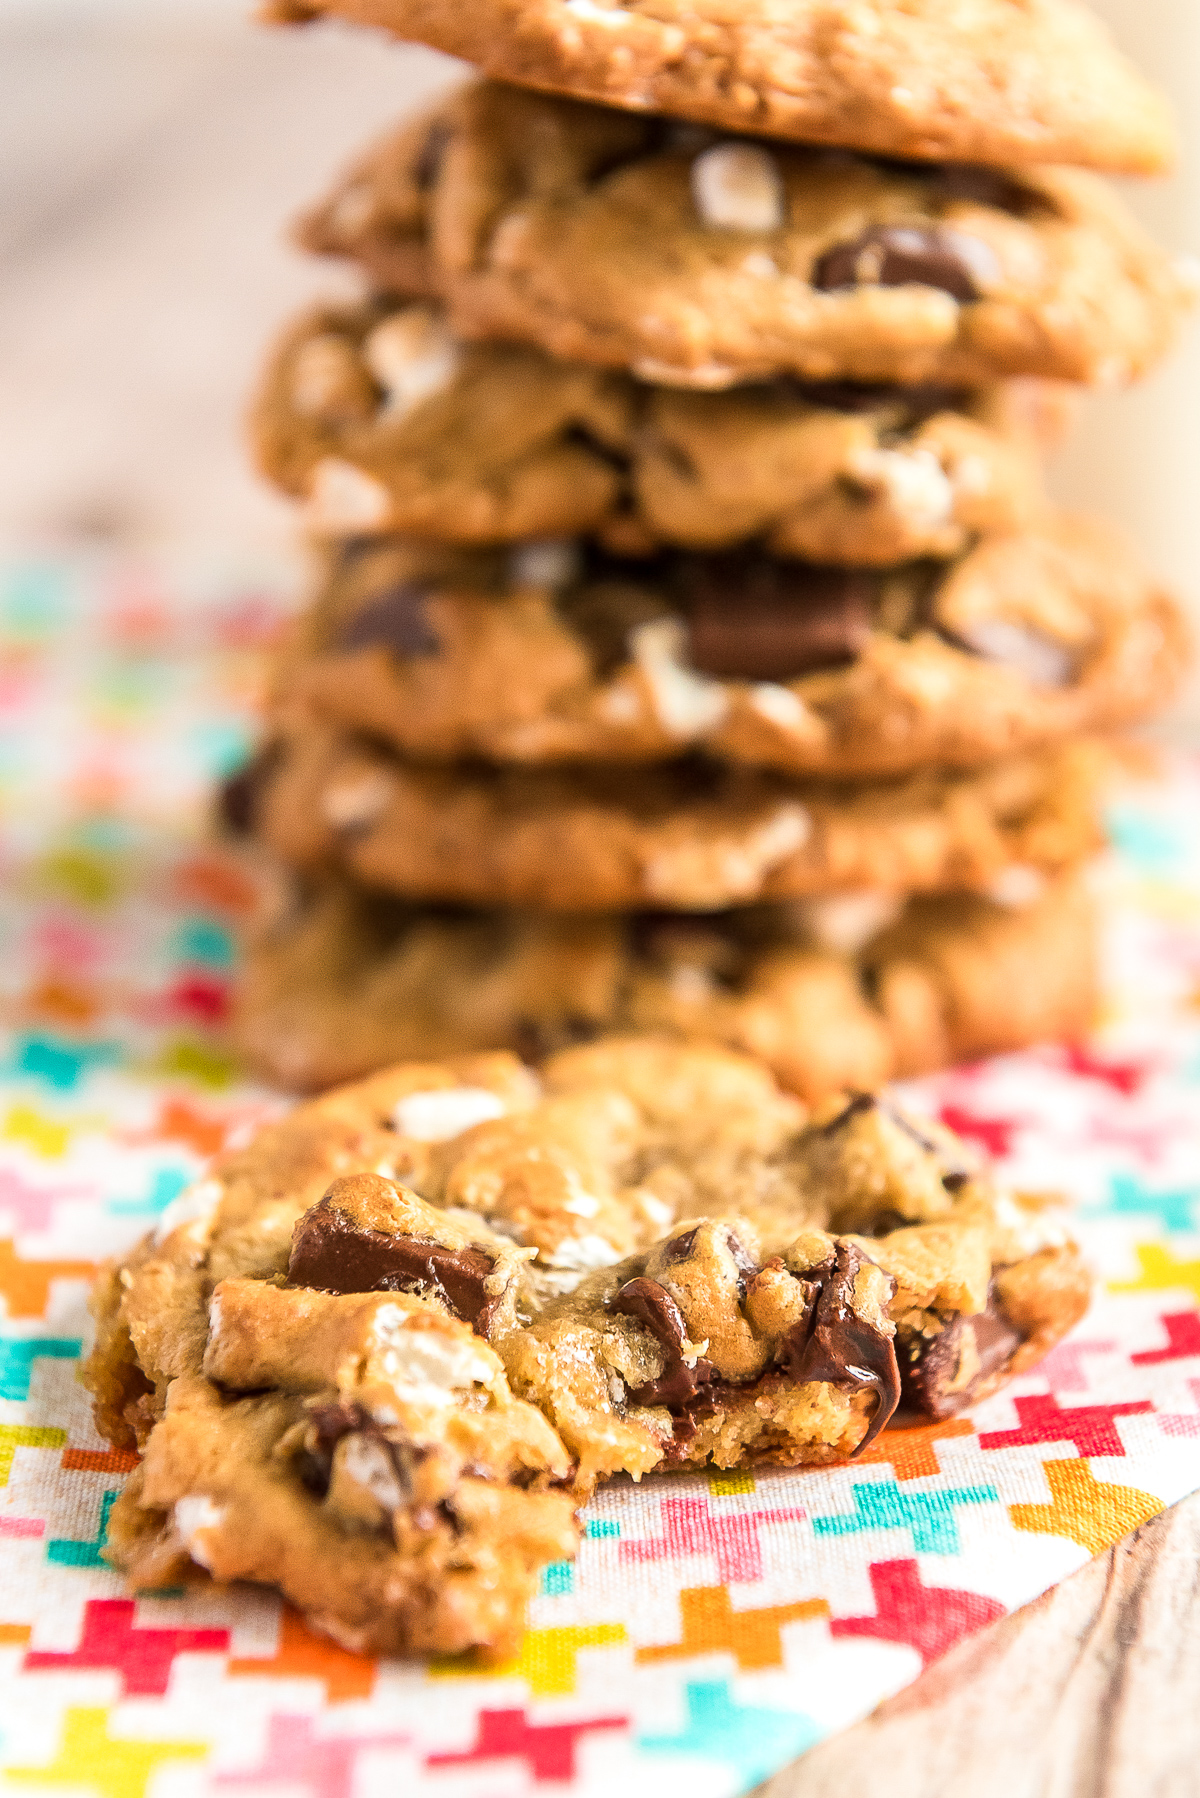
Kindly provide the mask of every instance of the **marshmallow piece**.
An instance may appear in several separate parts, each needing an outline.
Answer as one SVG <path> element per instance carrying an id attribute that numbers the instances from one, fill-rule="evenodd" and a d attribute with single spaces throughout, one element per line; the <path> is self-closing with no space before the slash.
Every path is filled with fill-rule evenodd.
<path id="1" fill-rule="evenodd" d="M 337 830 L 351 830 L 371 825 L 386 808 L 392 795 L 393 782 L 390 776 L 380 770 L 331 785 L 322 795 L 321 808 L 325 820 Z"/>
<path id="2" fill-rule="evenodd" d="M 691 188 L 697 212 L 705 225 L 749 231 L 776 231 L 784 224 L 784 192 L 778 165 L 770 152 L 758 145 L 732 142 L 717 145 L 696 157 L 691 167 Z"/>
<path id="3" fill-rule="evenodd" d="M 410 1328 L 408 1314 L 383 1308 L 376 1314 L 375 1333 L 382 1350 L 379 1365 L 385 1378 L 395 1386 L 398 1395 L 415 1402 L 449 1404 L 453 1393 L 476 1384 L 488 1385 L 495 1378 L 500 1365 L 495 1356 L 472 1342 L 435 1330 Z"/>
<path id="4" fill-rule="evenodd" d="M 881 931 L 894 921 L 902 909 L 903 901 L 893 895 L 871 892 L 837 894 L 808 900 L 804 907 L 805 920 L 813 936 L 822 947 L 834 953 L 849 955 L 857 954 Z"/>
<path id="5" fill-rule="evenodd" d="M 580 551 L 574 540 L 561 539 L 528 542 L 515 547 L 509 555 L 508 575 L 511 585 L 545 588 L 558 591 L 565 588 L 578 578 L 581 566 Z"/>
<path id="6" fill-rule="evenodd" d="M 1051 688 L 1069 685 L 1074 669 L 1074 658 L 1066 647 L 1021 624 L 1001 618 L 980 619 L 963 634 L 971 649 L 985 658 L 1011 668 L 1025 677 L 1033 686 Z"/>
<path id="7" fill-rule="evenodd" d="M 351 463 L 336 457 L 323 457 L 315 465 L 311 474 L 305 515 L 308 526 L 316 533 L 334 535 L 344 532 L 371 532 L 384 526 L 391 513 L 391 495 L 382 483 Z"/>
<path id="8" fill-rule="evenodd" d="M 390 419 L 401 418 L 451 383 L 459 369 L 460 350 L 439 313 L 425 306 L 411 306 L 389 317 L 372 331 L 363 344 L 363 359 L 385 394 L 385 414 Z"/>
<path id="9" fill-rule="evenodd" d="M 915 527 L 933 528 L 946 523 L 952 518 L 954 509 L 954 488 L 937 457 L 927 449 L 902 451 L 862 447 L 851 457 L 847 466 L 851 476 L 868 488 L 884 491 L 892 508 Z"/>
<path id="10" fill-rule="evenodd" d="M 402 1489 L 393 1463 L 384 1446 L 378 1439 L 357 1431 L 347 1436 L 340 1445 L 342 1471 L 366 1492 L 386 1511 L 394 1511 L 406 1503 L 406 1494 Z"/>
<path id="11" fill-rule="evenodd" d="M 437 1142 L 451 1140 L 475 1125 L 504 1115 L 505 1107 L 498 1095 L 489 1089 L 467 1086 L 419 1091 L 405 1096 L 393 1108 L 393 1122 L 398 1133 L 418 1141 Z"/>
<path id="12" fill-rule="evenodd" d="M 173 1515 L 174 1525 L 190 1556 L 200 1566 L 211 1570 L 211 1559 L 198 1539 L 203 1532 L 220 1527 L 226 1511 L 206 1495 L 192 1495 L 180 1499 L 174 1504 Z"/>
<path id="13" fill-rule="evenodd" d="M 687 630 L 680 618 L 666 617 L 645 622 L 629 633 L 629 649 L 651 688 L 658 717 L 665 728 L 673 734 L 686 738 L 716 726 L 726 714 L 730 703 L 721 683 L 695 674 L 683 666 L 687 651 Z"/>
<path id="14" fill-rule="evenodd" d="M 1023 909 L 1037 902 L 1045 892 L 1047 882 L 1045 874 L 1037 868 L 1021 864 L 1013 864 L 1002 871 L 993 881 L 987 891 L 987 896 L 1000 906 L 1016 910 Z"/>

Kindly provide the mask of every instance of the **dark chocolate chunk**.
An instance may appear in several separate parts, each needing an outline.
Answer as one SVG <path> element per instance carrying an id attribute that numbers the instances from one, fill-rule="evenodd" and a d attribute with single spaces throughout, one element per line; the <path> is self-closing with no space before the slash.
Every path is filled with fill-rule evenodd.
<path id="1" fill-rule="evenodd" d="M 818 670 L 848 665 L 862 653 L 871 635 L 877 582 L 870 573 L 780 560 L 749 554 L 680 558 L 674 583 L 688 619 L 688 659 L 694 668 L 717 678 L 784 681 Z"/>
<path id="2" fill-rule="evenodd" d="M 788 1332 L 779 1352 L 791 1378 L 798 1383 L 817 1381 L 874 1390 L 878 1401 L 867 1432 L 855 1452 L 860 1453 L 884 1427 L 898 1406 L 901 1390 L 900 1372 L 892 1339 L 860 1316 L 851 1307 L 855 1278 L 868 1259 L 857 1245 L 838 1242 L 833 1259 L 802 1276 L 802 1284 L 819 1288 L 803 1320 Z"/>
<path id="3" fill-rule="evenodd" d="M 930 171 L 932 189 L 939 200 L 948 201 L 962 200 L 1003 211 L 1018 217 L 1028 217 L 1034 214 L 1054 210 L 1047 199 L 1004 171 L 972 164 L 943 164 Z"/>
<path id="4" fill-rule="evenodd" d="M 439 654 L 441 645 L 428 620 L 425 608 L 427 592 L 413 583 L 401 583 L 377 596 L 346 622 L 337 634 L 336 647 L 341 653 L 379 646 L 389 649 L 400 657 L 431 657 Z"/>
<path id="5" fill-rule="evenodd" d="M 495 1265 L 484 1252 L 468 1248 L 452 1250 L 428 1241 L 359 1228 L 343 1213 L 322 1201 L 303 1216 L 294 1232 L 288 1274 L 289 1284 L 339 1293 L 395 1291 L 436 1295 L 456 1317 L 471 1324 L 478 1333 L 486 1335 L 497 1301 L 487 1294 L 484 1284 Z"/>
<path id="6" fill-rule="evenodd" d="M 432 121 L 413 166 L 413 176 L 416 187 L 422 192 L 427 192 L 433 188 L 440 172 L 444 156 L 452 137 L 452 131 L 448 122 L 442 118 Z"/>
<path id="7" fill-rule="evenodd" d="M 984 1381 L 1008 1364 L 1023 1339 L 992 1295 L 984 1312 L 971 1317 L 954 1316 L 934 1337 L 916 1336 L 900 1341 L 899 1360 L 903 1393 L 907 1407 L 938 1420 L 950 1417 L 970 1405 Z M 955 1386 L 964 1351 L 969 1354 L 973 1345 L 979 1366 L 966 1384 Z"/>
<path id="8" fill-rule="evenodd" d="M 610 1305 L 614 1312 L 632 1317 L 648 1329 L 663 1349 L 665 1361 L 663 1373 L 657 1378 L 629 1392 L 635 1404 L 682 1409 L 714 1378 L 713 1364 L 701 1356 L 692 1367 L 685 1362 L 681 1350 L 687 1334 L 682 1315 L 676 1302 L 659 1283 L 640 1276 L 620 1287 Z"/>
<path id="9" fill-rule="evenodd" d="M 931 385 L 910 387 L 841 381 L 819 383 L 796 383 L 795 390 L 813 406 L 848 414 L 862 414 L 883 409 L 901 410 L 912 424 L 920 423 L 942 411 L 961 409 L 968 397 L 966 390 Z"/>
<path id="10" fill-rule="evenodd" d="M 533 1018 L 523 1014 L 515 1020 L 510 1046 L 525 1063 L 537 1064 L 564 1049 L 595 1040 L 602 1030 L 602 1021 L 568 1014 L 558 1017 Z"/>
<path id="11" fill-rule="evenodd" d="M 314 1405 L 309 1412 L 315 1435 L 312 1444 L 297 1455 L 298 1474 L 307 1489 L 323 1498 L 329 1489 L 334 1451 L 341 1438 L 352 1433 L 366 1435 L 379 1442 L 389 1461 L 405 1503 L 411 1495 L 413 1487 L 412 1470 L 424 1452 L 411 1443 L 395 1440 L 395 1430 L 390 1434 L 384 1431 L 360 1404 L 345 1400 Z"/>
<path id="12" fill-rule="evenodd" d="M 817 1127 L 816 1134 L 826 1136 L 835 1134 L 857 1116 L 876 1108 L 879 1102 L 874 1094 L 866 1092 L 854 1093 L 842 1111 L 823 1125 Z"/>
<path id="13" fill-rule="evenodd" d="M 261 797 L 273 773 L 283 758 L 283 745 L 272 743 L 261 748 L 247 765 L 226 779 L 220 787 L 218 798 L 218 809 L 221 823 L 234 836 L 250 836 L 256 828 Z"/>
<path id="14" fill-rule="evenodd" d="M 875 225 L 850 242 L 834 246 L 817 261 L 811 276 L 812 287 L 820 291 L 836 291 L 860 285 L 897 286 L 915 284 L 942 290 L 966 304 L 980 299 L 981 287 L 997 279 L 1001 270 L 995 254 L 987 243 L 947 226 L 903 225 Z"/>

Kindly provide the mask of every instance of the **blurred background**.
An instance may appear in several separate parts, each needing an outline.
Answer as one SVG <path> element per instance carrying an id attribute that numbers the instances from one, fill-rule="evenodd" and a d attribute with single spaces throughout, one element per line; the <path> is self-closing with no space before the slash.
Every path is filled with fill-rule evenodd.
<path id="1" fill-rule="evenodd" d="M 336 26 L 270 31 L 249 20 L 251 0 L 0 0 L 0 544 L 12 547 L 94 544 L 218 548 L 278 569 L 282 584 L 298 580 L 289 508 L 254 477 L 240 439 L 246 397 L 271 331 L 306 298 L 347 290 L 349 275 L 302 258 L 287 245 L 285 223 L 367 139 L 459 74 L 449 59 Z M 1118 519 L 1200 615 L 1200 539 L 1196 524 L 1200 450 L 1200 324 L 1165 370 L 1131 393 L 1094 399 L 1052 474 L 1059 497 Z M 1173 94 L 1185 139 L 1180 173 L 1167 183 L 1126 184 L 1133 206 L 1162 241 L 1180 252 L 1200 252 L 1200 5 L 1194 0 L 1097 0 L 1127 50 Z M 1200 741 L 1200 687 L 1175 714 L 1174 729 Z"/>

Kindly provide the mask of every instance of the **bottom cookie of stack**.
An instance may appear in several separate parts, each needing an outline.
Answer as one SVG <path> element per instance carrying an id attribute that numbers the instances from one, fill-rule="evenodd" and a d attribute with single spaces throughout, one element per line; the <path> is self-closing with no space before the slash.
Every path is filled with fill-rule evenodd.
<path id="1" fill-rule="evenodd" d="M 416 906 L 346 883 L 327 881 L 299 894 L 247 947 L 236 1022 L 241 1045 L 256 1069 L 290 1087 L 314 1091 L 407 1058 L 508 1047 L 535 1061 L 567 1044 L 629 1029 L 720 1043 L 761 1056 L 785 1085 L 809 1099 L 1043 1041 L 1081 1036 L 1093 1021 L 1097 989 L 1096 923 L 1084 876 L 1073 872 L 1047 883 L 1028 869 L 1010 869 L 1001 899 L 963 891 L 898 899 L 870 891 L 707 914 L 648 912 L 597 916 Z"/>

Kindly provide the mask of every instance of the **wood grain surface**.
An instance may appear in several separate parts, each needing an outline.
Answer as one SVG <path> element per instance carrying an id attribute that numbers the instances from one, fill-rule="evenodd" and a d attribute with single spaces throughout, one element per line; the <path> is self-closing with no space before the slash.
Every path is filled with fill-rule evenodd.
<path id="1" fill-rule="evenodd" d="M 864 1722 L 829 1740 L 759 1788 L 757 1798 L 1088 1798 L 1194 1798 L 1200 1790 L 1200 1498 L 1199 1494 L 1178 1505 L 1020 1611 L 954 1649 Z"/>

